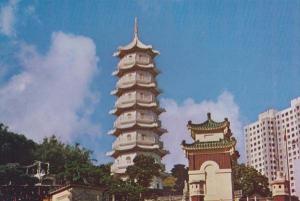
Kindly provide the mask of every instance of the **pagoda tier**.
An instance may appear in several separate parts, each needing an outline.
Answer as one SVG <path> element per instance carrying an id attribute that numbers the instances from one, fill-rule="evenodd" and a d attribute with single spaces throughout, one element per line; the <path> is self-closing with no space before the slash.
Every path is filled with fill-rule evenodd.
<path id="1" fill-rule="evenodd" d="M 116 149 L 106 154 L 115 158 L 116 158 L 121 155 L 123 155 L 127 153 L 132 153 L 133 150 L 135 152 L 140 151 L 149 152 L 154 153 L 162 157 L 169 153 L 167 151 L 162 149 L 163 147 L 162 142 L 159 142 L 159 144 L 155 143 L 151 145 L 145 145 L 142 143 L 137 142 L 129 146 L 119 146 L 114 148 Z"/>
<path id="2" fill-rule="evenodd" d="M 156 99 L 156 95 L 151 91 L 145 90 L 132 90 L 122 94 L 121 96 L 117 98 L 114 109 L 110 111 L 111 114 L 120 115 L 120 114 L 129 110 L 141 110 L 144 108 L 149 109 L 159 115 L 161 113 L 165 111 L 165 110 L 159 107 L 159 103 Z"/>
<path id="3" fill-rule="evenodd" d="M 116 163 L 112 164 L 111 169 L 112 172 L 121 176 L 121 177 L 125 176 L 126 169 L 129 165 L 133 165 L 133 161 L 129 159 L 137 156 L 138 155 L 145 155 L 152 156 L 154 159 L 156 163 L 160 165 L 162 169 L 165 169 L 165 165 L 162 163 L 160 158 L 157 154 L 150 150 L 151 151 L 147 151 L 143 150 L 144 151 L 138 151 L 125 154 L 118 155 L 115 160 L 116 160 Z"/>
<path id="4" fill-rule="evenodd" d="M 117 116 L 114 124 L 114 128 L 108 133 L 117 137 L 112 146 L 112 151 L 106 154 L 116 159 L 111 169 L 113 174 L 124 174 L 127 166 L 132 165 L 134 157 L 139 154 L 151 155 L 157 163 L 161 164 L 161 160 L 168 152 L 163 149 L 163 144 L 159 139 L 162 134 L 166 132 L 166 129 L 161 128 L 161 123 L 159 119 L 159 115 L 166 110 L 160 107 L 157 97 L 161 92 L 157 86 L 156 77 L 159 73 L 154 62 L 154 57 L 160 53 L 152 49 L 152 45 L 145 45 L 139 40 L 137 32 L 137 23 L 135 23 L 134 39 L 131 43 L 123 47 L 119 47 L 117 52 L 114 55 L 120 58 L 117 68 L 113 73 L 118 79 L 115 90 L 110 93 L 117 97 L 114 109 L 109 112 Z M 162 187 L 161 181 L 153 185 Z M 154 181 L 158 181 L 156 178 Z"/>
<path id="5" fill-rule="evenodd" d="M 134 71 L 141 69 L 146 72 L 148 72 L 154 75 L 155 76 L 159 74 L 160 72 L 156 67 L 154 63 L 150 63 L 152 62 L 152 59 L 149 57 L 143 59 L 147 59 L 147 62 L 141 61 L 145 56 L 146 55 L 140 52 L 139 53 L 131 54 L 122 59 L 119 63 L 118 66 L 117 70 L 112 73 L 113 77 L 114 76 L 120 77 L 126 73 Z"/>

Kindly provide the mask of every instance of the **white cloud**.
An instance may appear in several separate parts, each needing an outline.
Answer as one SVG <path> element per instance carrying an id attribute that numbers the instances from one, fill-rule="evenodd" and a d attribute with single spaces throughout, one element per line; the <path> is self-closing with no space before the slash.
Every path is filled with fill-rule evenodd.
<path id="1" fill-rule="evenodd" d="M 207 113 L 210 112 L 214 120 L 219 121 L 223 121 L 226 116 L 231 124 L 231 129 L 234 135 L 238 141 L 238 147 L 239 151 L 243 149 L 242 125 L 238 105 L 235 103 L 233 95 L 230 93 L 225 91 L 218 97 L 216 101 L 209 100 L 205 100 L 199 103 L 190 98 L 185 100 L 183 104 L 180 105 L 175 101 L 171 99 L 161 99 L 162 107 L 166 108 L 166 113 L 161 114 L 162 125 L 168 130 L 167 134 L 163 135 L 162 139 L 165 144 L 165 148 L 170 151 L 169 155 L 165 156 L 164 161 L 167 167 L 167 170 L 170 170 L 174 164 L 182 163 L 183 164 L 187 164 L 187 161 L 182 150 L 180 145 L 183 139 L 191 142 L 191 138 L 186 126 L 188 121 L 191 120 L 196 123 L 205 121 L 207 118 Z"/>
<path id="2" fill-rule="evenodd" d="M 0 32 L 5 35 L 10 36 L 14 36 L 15 34 L 14 26 L 16 21 L 16 16 L 15 16 L 17 8 L 18 0 L 9 0 L 7 4 L 2 7 L 0 11 Z"/>
<path id="3" fill-rule="evenodd" d="M 94 42 L 87 37 L 79 36 L 57 32 L 52 35 L 51 47 L 48 52 L 44 55 L 39 54 L 33 45 L 22 44 L 19 56 L 20 62 L 22 69 L 21 73 L 15 75 L 6 83 L 0 87 L 0 120 L 6 124 L 14 131 L 24 133 L 29 137 L 38 140 L 53 134 L 59 135 L 62 140 L 69 140 L 74 139 L 78 134 L 87 133 L 94 133 L 99 134 L 99 127 L 91 122 L 90 117 L 99 98 L 91 91 L 89 86 L 94 74 L 97 72 L 97 63 L 96 48 Z"/>

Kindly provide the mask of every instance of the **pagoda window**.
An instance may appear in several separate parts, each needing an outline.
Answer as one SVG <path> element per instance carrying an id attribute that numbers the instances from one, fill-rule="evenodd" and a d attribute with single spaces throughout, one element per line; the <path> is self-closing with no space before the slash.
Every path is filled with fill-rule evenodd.
<path id="1" fill-rule="evenodd" d="M 140 73 L 140 79 L 143 80 L 145 79 L 145 77 L 143 73 Z"/>
<path id="2" fill-rule="evenodd" d="M 144 119 L 145 115 L 145 113 L 143 112 L 140 113 L 141 119 Z"/>
<path id="3" fill-rule="evenodd" d="M 128 93 L 128 98 L 131 99 L 132 97 L 132 93 Z"/>
<path id="4" fill-rule="evenodd" d="M 131 141 L 132 139 L 131 135 L 129 133 L 127 136 L 127 141 Z"/>
<path id="5" fill-rule="evenodd" d="M 143 141 L 145 140 L 146 136 L 145 134 L 142 134 L 141 137 Z"/>
<path id="6" fill-rule="evenodd" d="M 128 155 L 126 158 L 127 165 L 128 164 L 132 163 L 131 162 L 131 159 Z"/>

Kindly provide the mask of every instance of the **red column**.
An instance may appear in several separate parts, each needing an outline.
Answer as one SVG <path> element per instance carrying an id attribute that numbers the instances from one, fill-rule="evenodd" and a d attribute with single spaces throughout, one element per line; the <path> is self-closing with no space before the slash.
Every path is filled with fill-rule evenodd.
<path id="1" fill-rule="evenodd" d="M 196 196 L 191 196 L 191 201 L 204 201 L 204 196 L 200 195 L 194 195 Z"/>

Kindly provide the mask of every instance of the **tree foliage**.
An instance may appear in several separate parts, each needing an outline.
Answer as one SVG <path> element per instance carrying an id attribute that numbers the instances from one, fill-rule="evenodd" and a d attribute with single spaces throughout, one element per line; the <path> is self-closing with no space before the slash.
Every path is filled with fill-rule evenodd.
<path id="1" fill-rule="evenodd" d="M 139 155 L 135 157 L 133 161 L 135 165 L 128 166 L 126 170 L 126 173 L 131 181 L 136 183 L 142 187 L 147 188 L 149 187 L 154 176 L 159 176 L 160 174 L 161 166 L 155 162 L 154 158 L 150 156 L 143 155 Z"/>
<path id="2" fill-rule="evenodd" d="M 258 194 L 262 196 L 269 196 L 272 194 L 271 193 L 268 187 L 269 186 L 267 177 L 264 176 L 255 169 L 252 167 L 245 166 L 244 164 L 234 164 L 233 168 L 234 188 L 236 190 L 242 190 L 243 194 L 243 197 L 251 196 L 255 194 Z"/>
<path id="3" fill-rule="evenodd" d="M 105 165 L 95 166 L 91 157 L 92 152 L 82 147 L 78 144 L 70 145 L 63 143 L 54 136 L 47 138 L 45 138 L 41 144 L 37 144 L 22 135 L 8 131 L 8 128 L 2 124 L 0 124 L 0 184 L 32 184 L 37 182 L 37 180 L 27 175 L 25 166 L 31 164 L 35 161 L 50 162 L 50 174 L 55 175 L 58 184 L 75 183 L 79 183 L 97 185 L 102 185 L 110 179 L 110 165 Z"/>
<path id="4" fill-rule="evenodd" d="M 99 181 L 94 179 L 100 172 L 98 169 L 98 167 L 93 165 L 93 161 L 91 157 L 92 152 L 82 147 L 78 144 L 72 145 L 68 145 L 61 142 L 54 136 L 44 139 L 42 144 L 38 145 L 35 155 L 36 159 L 41 161 L 50 163 L 50 173 L 55 174 L 57 179 L 59 183 L 81 183 L 88 184 L 92 183 L 95 184 L 99 184 Z"/>
<path id="5" fill-rule="evenodd" d="M 183 192 L 184 184 L 185 186 L 185 181 L 188 181 L 188 168 L 184 167 L 186 166 L 182 164 L 175 164 L 171 171 L 172 175 L 172 176 L 176 178 L 175 186 L 174 187 L 177 192 L 181 194 Z"/>
<path id="6" fill-rule="evenodd" d="M 166 177 L 163 181 L 163 183 L 164 189 L 174 191 L 176 191 L 176 189 L 174 189 L 174 188 L 176 184 L 177 179 L 173 176 L 170 176 Z"/>
<path id="7" fill-rule="evenodd" d="M 34 160 L 34 152 L 36 148 L 36 143 L 35 143 L 31 140 L 29 140 L 23 135 L 8 131 L 8 127 L 7 127 L 0 123 L 0 165 L 4 165 L 8 163 L 18 163 L 24 165 L 31 164 Z"/>

